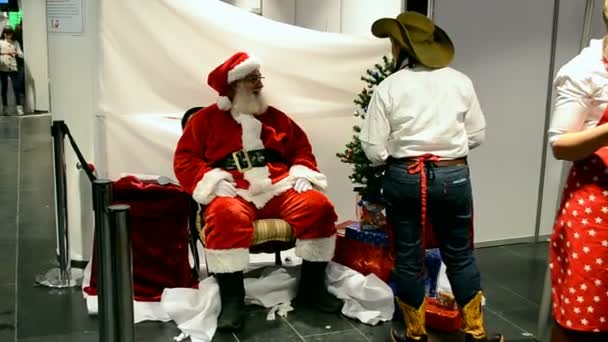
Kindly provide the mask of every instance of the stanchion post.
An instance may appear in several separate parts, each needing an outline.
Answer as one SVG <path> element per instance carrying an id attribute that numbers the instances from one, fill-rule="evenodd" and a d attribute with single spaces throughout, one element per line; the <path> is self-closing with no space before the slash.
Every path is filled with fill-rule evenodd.
<path id="1" fill-rule="evenodd" d="M 109 212 L 111 234 L 113 238 L 115 246 L 113 262 L 113 273 L 115 277 L 116 300 L 114 304 L 118 335 L 117 342 L 134 342 L 135 335 L 134 329 L 133 294 L 132 263 L 130 234 L 128 226 L 129 210 L 129 205 L 113 205 L 108 208 Z"/>
<path id="2" fill-rule="evenodd" d="M 65 288 L 79 286 L 82 278 L 81 272 L 73 272 L 70 264 L 69 235 L 67 215 L 67 196 L 64 137 L 65 138 L 64 121 L 53 121 L 51 128 L 51 132 L 53 139 L 54 169 L 55 182 L 56 230 L 59 255 L 59 268 L 54 268 L 48 271 L 45 274 L 36 276 L 36 282 L 40 285 L 53 288 Z"/>
<path id="3" fill-rule="evenodd" d="M 112 268 L 112 263 L 114 252 L 114 242 L 109 228 L 108 209 L 112 201 L 112 181 L 105 179 L 98 179 L 93 182 L 93 204 L 95 215 L 95 244 L 94 248 L 96 264 L 96 271 L 98 302 L 99 342 L 113 341 L 117 341 L 117 327 L 113 311 L 115 298 L 114 275 Z"/>

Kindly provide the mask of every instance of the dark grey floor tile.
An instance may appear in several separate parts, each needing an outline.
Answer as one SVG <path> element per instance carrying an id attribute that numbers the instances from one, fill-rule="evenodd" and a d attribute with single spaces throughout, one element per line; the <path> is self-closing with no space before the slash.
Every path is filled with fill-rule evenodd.
<path id="1" fill-rule="evenodd" d="M 528 259 L 539 260 L 543 261 L 548 259 L 549 251 L 549 246 L 548 242 L 541 242 L 537 243 L 530 243 L 500 246 L 504 249 L 517 256 Z"/>
<path id="2" fill-rule="evenodd" d="M 60 290 L 34 286 L 34 273 L 28 273 L 27 276 L 20 275 L 17 297 L 18 337 L 21 338 L 37 336 L 70 334 L 74 332 L 97 331 L 97 323 L 96 318 L 88 315 L 83 297 L 80 288 L 76 288 Z"/>
<path id="3" fill-rule="evenodd" d="M 8 284 L 6 285 L 0 285 L 0 341 L 13 341 L 15 337 L 15 307 L 14 284 Z"/>
<path id="4" fill-rule="evenodd" d="M 351 320 L 349 318 L 348 322 L 357 330 L 362 334 L 372 341 L 390 341 L 390 329 L 391 323 L 389 322 L 379 323 L 378 325 L 372 326 L 358 322 L 359 321 Z"/>
<path id="5" fill-rule="evenodd" d="M 6 316 L 14 314 L 15 308 L 15 291 L 14 284 L 6 284 L 4 285 L 0 285 L 0 318 L 4 318 L 3 322 L 5 322 Z"/>
<path id="6" fill-rule="evenodd" d="M 45 335 L 68 334 L 73 332 L 92 331 L 97 331 L 97 323 L 95 318 L 88 315 L 81 294 L 75 291 L 65 290 L 61 293 L 37 287 L 36 291 L 27 291 L 31 298 L 26 300 L 21 293 L 25 292 L 20 289 L 18 311 L 18 337 L 28 337 Z"/>
<path id="7" fill-rule="evenodd" d="M 305 336 L 325 334 L 343 331 L 354 330 L 353 326 L 344 318 L 338 314 L 330 314 L 302 308 L 299 308 L 289 313 L 286 319 L 291 325 L 300 335 Z"/>
<path id="8" fill-rule="evenodd" d="M 239 342 L 233 333 L 222 332 L 216 331 L 216 332 L 213 338 L 212 342 Z"/>
<path id="9" fill-rule="evenodd" d="M 486 281 L 492 281 L 500 284 L 504 287 L 508 288 L 518 295 L 536 304 L 540 303 L 542 292 L 542 286 L 548 261 L 538 258 L 528 258 L 512 253 L 511 251 L 501 247 L 485 248 L 476 251 L 478 264 L 482 277 L 482 284 L 485 288 Z"/>
<path id="10" fill-rule="evenodd" d="M 7 285 L 14 285 L 16 281 L 16 265 L 17 257 L 16 242 L 4 242 L 0 239 L 0 264 L 2 268 L 0 272 L 0 286 Z"/>
<path id="11" fill-rule="evenodd" d="M 1 326 L 0 328 L 0 341 L 12 342 L 15 341 L 15 333 L 14 329 L 3 329 Z"/>
<path id="12" fill-rule="evenodd" d="M 153 322 L 145 321 L 147 322 L 142 322 L 135 325 L 135 333 L 136 341 L 141 342 L 155 342 L 172 341 L 174 337 L 180 335 L 180 331 L 177 327 L 174 322 Z"/>
<path id="13" fill-rule="evenodd" d="M 18 139 L 18 119 L 11 117 L 6 117 L 2 116 L 0 119 L 0 142 L 4 142 Z"/>
<path id="14" fill-rule="evenodd" d="M 266 320 L 267 309 L 255 306 L 247 306 L 245 314 L 245 324 L 242 330 L 235 333 L 235 334 L 239 341 L 257 342 L 268 341 L 302 341 L 301 339 L 285 320 L 278 318 L 273 321 Z"/>
<path id="15" fill-rule="evenodd" d="M 18 264 L 17 262 L 18 272 L 17 277 L 19 287 L 34 285 L 36 275 L 44 273 L 50 269 L 57 266 L 56 247 L 56 243 L 54 238 L 40 239 L 32 239 L 21 237 L 18 243 Z"/>
<path id="16" fill-rule="evenodd" d="M 484 295 L 486 299 L 486 305 L 495 312 L 503 312 L 507 310 L 516 310 L 521 309 L 538 310 L 539 306 L 536 302 L 529 299 L 515 292 L 509 286 L 491 279 L 485 278 L 483 286 Z"/>
<path id="17" fill-rule="evenodd" d="M 336 332 L 328 334 L 320 335 L 314 335 L 305 337 L 305 341 L 312 342 L 341 342 L 345 341 L 354 342 L 368 342 L 369 340 L 358 332 L 356 331 L 346 331 L 344 332 Z"/>
<path id="18" fill-rule="evenodd" d="M 485 310 L 484 315 L 485 325 L 488 333 L 500 333 L 504 335 L 506 340 L 510 342 L 513 341 L 534 341 L 533 336 L 530 336 L 528 331 L 526 331 L 510 321 L 508 318 L 503 316 L 499 314 L 496 314 L 489 310 Z"/>
<path id="19" fill-rule="evenodd" d="M 528 333 L 536 335 L 537 331 L 538 318 L 539 310 L 519 309 L 517 310 L 507 310 L 501 313 L 501 315 L 509 320 L 513 324 L 524 330 Z"/>
<path id="20" fill-rule="evenodd" d="M 23 338 L 18 338 L 18 342 L 98 342 L 98 336 L 97 332 L 90 331 L 92 332 L 78 332 L 66 334 L 55 335 L 35 336 Z"/>

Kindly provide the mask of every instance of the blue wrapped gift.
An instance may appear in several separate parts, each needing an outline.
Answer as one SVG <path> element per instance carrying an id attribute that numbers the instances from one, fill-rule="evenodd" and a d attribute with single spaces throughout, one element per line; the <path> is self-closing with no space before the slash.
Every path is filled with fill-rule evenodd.
<path id="1" fill-rule="evenodd" d="M 345 238 L 371 244 L 372 245 L 383 247 L 388 247 L 389 241 L 389 237 L 387 232 L 381 229 L 367 230 L 362 229 L 360 222 L 355 222 L 346 226 L 345 233 Z"/>

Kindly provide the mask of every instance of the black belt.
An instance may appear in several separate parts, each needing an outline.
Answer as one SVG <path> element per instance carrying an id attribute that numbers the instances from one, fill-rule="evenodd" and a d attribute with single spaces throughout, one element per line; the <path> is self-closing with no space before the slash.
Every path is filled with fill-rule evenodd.
<path id="1" fill-rule="evenodd" d="M 249 170 L 255 167 L 261 167 L 266 166 L 267 163 L 272 162 L 280 162 L 284 160 L 277 151 L 264 149 L 254 150 L 249 151 L 242 149 L 243 150 L 236 151 L 222 160 L 214 164 L 214 167 L 218 167 L 228 171 L 235 170 L 242 172 Z"/>

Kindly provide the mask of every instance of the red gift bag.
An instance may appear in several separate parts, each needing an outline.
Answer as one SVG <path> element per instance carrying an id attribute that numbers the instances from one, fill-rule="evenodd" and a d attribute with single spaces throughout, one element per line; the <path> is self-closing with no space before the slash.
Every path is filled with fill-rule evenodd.
<path id="1" fill-rule="evenodd" d="M 435 330 L 450 333 L 456 332 L 460 330 L 462 322 L 461 321 L 461 316 L 458 309 L 441 306 L 436 298 L 432 298 L 426 297 L 426 303 L 425 314 L 426 326 Z"/>
<path id="2" fill-rule="evenodd" d="M 198 283 L 194 276 L 189 263 L 189 237 L 188 220 L 190 209 L 190 195 L 174 184 L 160 185 L 155 182 L 144 182 L 132 176 L 128 176 L 120 179 L 113 184 L 113 204 L 126 204 L 130 206 L 129 217 L 129 227 L 131 240 L 133 273 L 134 297 L 135 301 L 159 301 L 165 288 L 196 287 Z M 97 276 L 96 261 L 94 257 L 91 263 L 91 275 L 89 284 L 84 286 L 84 292 L 93 297 L 97 294 L 96 282 Z"/>

